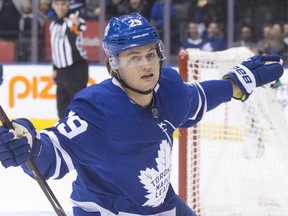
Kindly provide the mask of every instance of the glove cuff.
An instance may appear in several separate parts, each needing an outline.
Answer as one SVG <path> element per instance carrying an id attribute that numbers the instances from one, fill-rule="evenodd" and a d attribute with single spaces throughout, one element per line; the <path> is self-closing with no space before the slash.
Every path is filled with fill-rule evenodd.
<path id="1" fill-rule="evenodd" d="M 255 77 L 251 71 L 246 67 L 242 65 L 238 65 L 236 66 L 229 72 L 235 74 L 237 78 L 237 83 L 233 80 L 238 86 L 243 88 L 244 91 L 240 88 L 243 93 L 246 94 L 246 93 L 251 94 L 252 92 L 256 87 L 256 82 Z"/>
<path id="2" fill-rule="evenodd" d="M 230 79 L 238 86 L 241 91 L 242 92 L 233 95 L 233 98 L 243 101 L 247 100 L 249 96 L 256 87 L 256 82 L 255 77 L 251 71 L 246 67 L 242 65 L 238 65 L 234 67 L 233 67 L 231 71 L 229 71 L 224 77 L 223 75 L 223 79 Z"/>
<path id="3" fill-rule="evenodd" d="M 35 140 L 32 147 L 30 151 L 31 157 L 35 158 L 36 157 L 40 155 L 42 148 L 42 143 L 40 139 L 35 139 Z"/>

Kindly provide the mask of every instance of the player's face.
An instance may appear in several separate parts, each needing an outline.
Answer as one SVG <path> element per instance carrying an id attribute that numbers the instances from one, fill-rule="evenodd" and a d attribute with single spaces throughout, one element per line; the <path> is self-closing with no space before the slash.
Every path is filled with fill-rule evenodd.
<path id="1" fill-rule="evenodd" d="M 159 78 L 160 72 L 159 68 L 160 68 L 159 58 L 154 44 L 145 46 L 125 51 L 119 54 L 119 71 L 122 79 L 130 86 L 134 88 L 138 89 L 142 91 L 147 91 L 155 86 Z"/>
<path id="2" fill-rule="evenodd" d="M 59 1 L 54 1 L 52 5 L 53 8 L 59 19 L 64 18 L 67 13 L 69 9 L 69 2 L 65 0 L 57 0 Z"/>

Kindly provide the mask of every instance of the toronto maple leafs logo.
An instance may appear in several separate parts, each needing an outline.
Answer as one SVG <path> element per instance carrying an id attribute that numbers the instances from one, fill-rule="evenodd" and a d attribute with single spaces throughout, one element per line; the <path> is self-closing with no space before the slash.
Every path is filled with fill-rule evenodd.
<path id="1" fill-rule="evenodd" d="M 158 156 L 155 160 L 157 163 L 157 171 L 153 168 L 148 168 L 147 166 L 146 170 L 141 170 L 140 173 L 139 177 L 140 181 L 144 186 L 148 193 L 145 197 L 149 200 L 143 204 L 143 206 L 147 206 L 156 207 L 163 203 L 167 193 L 170 184 L 171 166 L 172 168 L 171 161 L 171 147 L 167 140 L 163 140 L 161 144 L 160 145 L 160 150 L 158 150 Z"/>

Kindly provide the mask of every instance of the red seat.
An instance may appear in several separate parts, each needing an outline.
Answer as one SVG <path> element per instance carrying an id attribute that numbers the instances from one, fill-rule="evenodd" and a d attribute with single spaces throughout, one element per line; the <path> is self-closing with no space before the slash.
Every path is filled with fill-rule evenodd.
<path id="1" fill-rule="evenodd" d="M 15 58 L 14 56 L 15 50 L 15 45 L 14 41 L 0 41 L 0 62 L 14 62 Z"/>

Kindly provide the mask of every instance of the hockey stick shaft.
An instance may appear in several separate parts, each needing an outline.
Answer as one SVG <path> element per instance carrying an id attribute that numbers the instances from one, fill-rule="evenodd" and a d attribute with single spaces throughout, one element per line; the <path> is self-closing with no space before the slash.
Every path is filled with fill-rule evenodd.
<path id="1" fill-rule="evenodd" d="M 55 196 L 52 191 L 45 179 L 43 177 L 41 173 L 36 164 L 32 158 L 29 158 L 26 164 L 32 174 L 34 178 L 38 183 L 42 190 L 53 207 L 58 216 L 66 216 L 66 214 Z M 14 128 L 11 121 L 9 119 L 3 109 L 1 105 L 0 106 L 0 120 L 5 128 L 11 129 L 15 129 Z"/>

